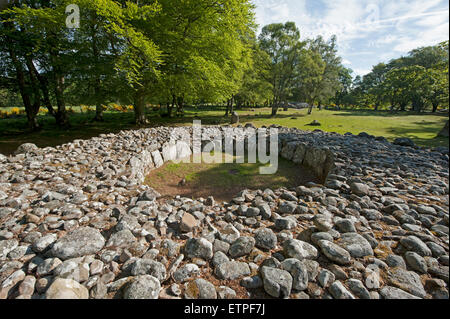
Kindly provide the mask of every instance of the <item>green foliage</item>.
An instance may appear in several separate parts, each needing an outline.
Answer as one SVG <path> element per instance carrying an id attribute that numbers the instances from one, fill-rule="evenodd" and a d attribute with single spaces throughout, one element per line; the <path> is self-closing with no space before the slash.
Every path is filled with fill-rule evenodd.
<path id="1" fill-rule="evenodd" d="M 259 37 L 260 48 L 270 57 L 269 71 L 269 82 L 272 88 L 272 94 L 274 99 L 273 106 L 274 110 L 272 115 L 275 115 L 278 107 L 291 96 L 298 70 L 297 68 L 301 54 L 301 50 L 304 45 L 300 40 L 300 32 L 294 22 L 288 22 L 284 24 L 271 24 L 264 27 Z"/>
<path id="2" fill-rule="evenodd" d="M 430 108 L 435 112 L 441 107 L 448 107 L 448 68 L 449 64 L 448 47 L 448 40 L 435 46 L 420 48 L 411 51 L 407 56 L 392 60 L 387 64 L 381 63 L 373 67 L 372 71 L 361 79 L 360 76 L 356 78 L 353 84 L 353 89 L 345 96 L 341 99 L 350 101 L 354 104 L 358 104 L 365 107 L 374 106 L 376 110 L 384 107 L 393 110 L 405 110 L 410 106 L 413 111 L 420 112 Z"/>
<path id="3" fill-rule="evenodd" d="M 38 128 L 36 117 L 44 106 L 60 126 L 66 127 L 70 124 L 66 103 L 96 105 L 96 120 L 102 120 L 103 105 L 113 102 L 133 104 L 136 124 L 145 124 L 147 120 L 147 107 L 149 103 L 167 105 L 169 112 L 176 106 L 179 114 L 183 114 L 183 107 L 188 104 L 214 104 L 227 102 L 228 107 L 263 104 L 272 106 L 272 115 L 276 115 L 277 109 L 291 101 L 322 105 L 332 102 L 346 106 L 357 105 L 367 107 L 422 111 L 431 107 L 433 111 L 448 105 L 448 41 L 435 46 L 413 50 L 407 56 L 374 66 L 370 74 L 351 82 L 351 71 L 343 66 L 337 52 L 337 40 L 335 36 L 328 40 L 319 37 L 307 40 L 300 37 L 300 31 L 293 22 L 266 25 L 257 38 L 253 4 L 251 0 L 65 0 L 17 0 L 9 9 L 0 12 L 0 95 L 5 103 L 24 104 L 30 129 Z M 79 30 L 65 28 L 67 15 L 65 9 L 70 3 L 80 6 L 81 22 Z"/>

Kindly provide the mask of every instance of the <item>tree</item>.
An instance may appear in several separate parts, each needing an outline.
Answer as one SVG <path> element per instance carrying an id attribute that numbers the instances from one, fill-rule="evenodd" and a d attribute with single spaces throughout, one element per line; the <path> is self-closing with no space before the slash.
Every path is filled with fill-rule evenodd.
<path id="1" fill-rule="evenodd" d="M 245 104 L 249 105 L 250 104 L 255 105 L 259 103 L 263 103 L 273 98 L 272 93 L 272 87 L 269 78 L 270 69 L 269 71 L 270 59 L 266 52 L 262 51 L 257 43 L 254 43 L 252 50 L 252 56 L 245 72 L 242 85 L 235 97 L 238 106 Z"/>
<path id="2" fill-rule="evenodd" d="M 428 69 L 423 76 L 423 81 L 421 84 L 427 89 L 424 92 L 424 96 L 426 100 L 430 102 L 432 106 L 432 112 L 435 113 L 441 104 L 448 104 L 449 94 L 449 76 L 448 69 L 444 70 L 436 69 Z"/>
<path id="3" fill-rule="evenodd" d="M 375 104 L 375 110 L 377 110 L 388 102 L 392 103 L 390 108 L 394 109 L 398 106 L 400 110 L 405 111 L 407 106 L 411 104 L 413 110 L 419 112 L 432 106 L 432 111 L 436 112 L 439 105 L 448 105 L 448 41 L 433 46 L 420 48 L 413 50 L 406 56 L 395 59 L 386 64 L 381 63 L 373 67 L 372 71 L 361 80 L 356 82 L 350 94 L 360 104 L 366 105 Z"/>
<path id="4" fill-rule="evenodd" d="M 4 23 L 7 27 L 8 32 L 3 35 L 11 40 L 13 46 L 9 48 L 10 58 L 14 65 L 18 76 L 19 85 L 30 126 L 35 129 L 39 127 L 36 121 L 36 115 L 40 108 L 42 91 L 43 99 L 50 113 L 55 116 L 57 124 L 64 128 L 70 126 L 69 119 L 67 114 L 64 93 L 66 86 L 65 82 L 72 66 L 74 50 L 73 44 L 70 40 L 70 31 L 64 27 L 66 18 L 65 9 L 70 1 L 58 0 L 49 0 L 45 1 L 25 1 L 21 3 L 13 3 L 13 7 L 3 12 L 2 16 L 8 16 L 9 20 Z M 51 86 L 58 110 L 54 111 L 50 100 L 49 85 Z M 34 97 L 31 105 L 30 90 Z M 28 73 L 28 79 L 24 76 Z"/>
<path id="5" fill-rule="evenodd" d="M 326 67 L 326 63 L 322 59 L 318 52 L 304 49 L 302 53 L 298 67 L 297 87 L 295 90 L 295 95 L 300 100 L 304 101 L 310 105 L 310 112 L 314 102 L 318 99 L 321 92 L 321 85 Z"/>
<path id="6" fill-rule="evenodd" d="M 394 108 L 397 104 L 400 108 L 400 111 L 405 111 L 408 104 L 412 102 L 414 111 L 421 111 L 425 104 L 425 92 L 430 89 L 430 83 L 429 78 L 426 77 L 426 71 L 424 67 L 415 65 L 415 66 L 404 67 L 392 70 L 387 73 L 385 82 L 383 84 L 384 91 Z"/>
<path id="7" fill-rule="evenodd" d="M 292 92 L 297 74 L 300 52 L 302 48 L 305 44 L 300 41 L 300 32 L 294 22 L 288 22 L 284 24 L 271 24 L 264 27 L 259 37 L 260 48 L 265 51 L 270 58 L 270 77 L 269 81 L 271 85 L 273 98 L 272 109 L 272 116 L 276 115 L 281 103 L 286 102 L 287 98 Z"/>
<path id="8" fill-rule="evenodd" d="M 384 91 L 382 85 L 385 79 L 387 67 L 384 63 L 380 63 L 373 67 L 371 72 L 363 77 L 363 87 L 366 94 L 368 98 L 368 102 L 375 104 L 375 110 L 376 112 L 384 101 Z"/>
<path id="9" fill-rule="evenodd" d="M 250 48 L 247 40 L 254 35 L 254 19 L 251 2 L 244 0 L 220 1 L 205 0 L 197 1 L 178 1 L 160 0 L 161 10 L 156 17 L 147 23 L 149 37 L 153 39 L 161 51 L 165 61 L 158 69 L 162 75 L 156 85 L 153 100 L 159 100 L 160 104 L 167 104 L 169 116 L 176 105 L 178 113 L 182 113 L 183 105 L 187 102 L 192 102 L 196 100 L 213 101 L 229 99 L 237 92 L 240 86 L 249 56 Z"/>
<path id="10" fill-rule="evenodd" d="M 118 46 L 122 46 L 123 40 L 118 37 L 108 30 L 107 26 L 109 22 L 107 18 L 102 13 L 105 8 L 101 8 L 101 3 L 93 1 L 79 1 L 76 3 L 80 6 L 81 20 L 80 28 L 73 33 L 73 41 L 77 48 L 76 54 L 74 56 L 74 65 L 70 79 L 69 87 L 70 91 L 68 93 L 73 103 L 77 104 L 81 103 L 96 106 L 96 113 L 93 120 L 98 121 L 103 121 L 103 105 L 116 99 L 119 84 L 116 80 L 120 78 L 115 69 L 115 65 L 120 52 Z M 103 0 L 103 5 L 112 6 L 113 4 Z M 123 78 L 121 82 L 125 82 Z"/>
<path id="11" fill-rule="evenodd" d="M 320 36 L 313 40 L 310 46 L 311 50 L 318 52 L 325 63 L 325 68 L 322 81 L 319 85 L 319 92 L 318 99 L 319 107 L 321 110 L 321 105 L 328 102 L 332 98 L 334 97 L 336 93 L 340 88 L 341 84 L 339 80 L 339 73 L 342 67 L 342 60 L 337 54 L 337 40 L 336 36 L 332 36 L 329 41 L 324 41 L 322 37 Z"/>

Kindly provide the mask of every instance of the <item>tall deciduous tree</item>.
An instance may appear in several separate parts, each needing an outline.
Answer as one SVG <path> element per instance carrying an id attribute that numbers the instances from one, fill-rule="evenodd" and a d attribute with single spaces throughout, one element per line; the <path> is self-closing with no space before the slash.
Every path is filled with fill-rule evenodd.
<path id="1" fill-rule="evenodd" d="M 278 109 L 282 103 L 286 102 L 292 91 L 294 86 L 294 82 L 296 78 L 301 50 L 304 45 L 300 40 L 300 32 L 294 22 L 288 22 L 284 24 L 271 24 L 264 27 L 259 37 L 260 47 L 270 56 L 270 83 L 272 87 L 273 102 L 272 105 L 272 116 L 276 116 Z"/>

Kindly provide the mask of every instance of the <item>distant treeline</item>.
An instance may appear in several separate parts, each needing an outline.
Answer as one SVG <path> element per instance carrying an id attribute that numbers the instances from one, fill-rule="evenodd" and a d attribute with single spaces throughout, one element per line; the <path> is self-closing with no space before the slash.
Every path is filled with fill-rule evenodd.
<path id="1" fill-rule="evenodd" d="M 438 45 L 415 49 L 406 56 L 392 60 L 387 64 L 381 63 L 373 67 L 370 73 L 362 77 L 357 76 L 353 82 L 350 77 L 346 76 L 346 80 L 342 79 L 343 87 L 333 101 L 338 105 L 349 107 L 371 108 L 376 110 L 385 109 L 403 111 L 409 110 L 419 112 L 426 110 L 436 112 L 440 106 L 448 109 L 449 101 L 449 40 Z"/>

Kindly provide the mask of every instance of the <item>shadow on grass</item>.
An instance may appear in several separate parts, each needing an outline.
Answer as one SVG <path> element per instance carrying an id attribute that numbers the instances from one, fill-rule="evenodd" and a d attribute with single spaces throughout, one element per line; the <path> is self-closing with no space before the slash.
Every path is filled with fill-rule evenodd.
<path id="1" fill-rule="evenodd" d="M 255 190 L 259 189 L 263 190 L 267 188 L 276 189 L 282 187 L 290 188 L 302 185 L 308 182 L 320 182 L 310 170 L 286 160 L 280 158 L 279 160 L 277 173 L 272 175 L 260 175 L 259 168 L 264 165 L 258 163 L 254 164 L 225 163 L 219 164 L 204 164 L 185 163 L 181 164 L 167 163 L 162 167 L 151 172 L 146 179 L 146 183 L 158 191 L 164 196 L 174 196 L 179 195 L 191 198 L 195 198 L 212 196 L 219 201 L 229 201 L 241 191 L 245 189 Z M 186 178 L 186 184 L 179 187 L 179 181 Z"/>
<path id="2" fill-rule="evenodd" d="M 442 117 L 450 115 L 447 113 L 438 113 L 424 112 L 420 113 L 416 112 L 406 112 L 408 111 L 402 112 L 398 111 L 394 112 L 388 111 L 361 110 L 345 110 L 337 111 L 329 110 L 336 113 L 331 114 L 337 116 L 362 116 L 360 117 L 369 116 L 394 117 L 405 116 L 425 116 L 423 115 L 432 116 Z"/>
<path id="3" fill-rule="evenodd" d="M 95 112 L 70 114 L 70 119 L 71 127 L 67 129 L 62 129 L 57 126 L 55 119 L 51 116 L 39 116 L 38 121 L 42 126 L 42 130 L 35 132 L 31 132 L 28 127 L 26 117 L 22 116 L 17 118 L 0 120 L 0 153 L 7 155 L 12 154 L 22 143 L 33 143 L 40 147 L 55 146 L 70 142 L 76 139 L 88 139 L 104 133 L 116 133 L 122 130 L 129 130 L 143 128 L 148 128 L 162 126 L 187 126 L 192 125 L 193 121 L 197 119 L 202 121 L 202 125 L 221 125 L 230 123 L 230 117 L 225 117 L 225 108 L 219 107 L 214 107 L 210 108 L 186 108 L 185 116 L 181 117 L 162 117 L 159 112 L 151 111 L 147 113 L 149 124 L 139 126 L 134 123 L 134 112 L 121 113 L 111 112 L 104 112 L 104 122 L 92 122 Z M 240 118 L 242 123 L 264 119 L 271 119 L 270 114 L 263 114 L 261 109 L 247 109 L 246 108 L 236 110 L 241 113 Z M 295 116 L 291 114 L 282 114 L 281 110 L 275 119 L 288 118 Z"/>
<path id="4" fill-rule="evenodd" d="M 22 143 L 33 143 L 40 147 L 55 146 L 70 142 L 76 139 L 88 139 L 104 133 L 116 133 L 122 130 L 127 130 L 163 126 L 191 126 L 194 120 L 201 120 L 203 125 L 222 125 L 230 123 L 230 117 L 225 117 L 225 107 L 185 107 L 185 116 L 168 118 L 160 115 L 159 111 L 148 111 L 149 124 L 141 126 L 134 125 L 134 112 L 119 113 L 115 112 L 104 112 L 104 122 L 93 122 L 94 112 L 70 114 L 71 128 L 67 129 L 61 129 L 57 126 L 54 118 L 50 116 L 39 116 L 38 120 L 44 128 L 38 132 L 29 132 L 25 116 L 17 118 L 0 120 L 0 153 L 7 155 L 12 154 Z M 241 123 L 256 122 L 263 121 L 265 125 L 271 125 L 280 120 L 302 118 L 307 117 L 303 110 L 291 110 L 287 113 L 280 108 L 276 117 L 271 117 L 270 110 L 258 108 L 244 108 L 235 110 L 239 113 Z M 392 133 L 398 136 L 410 137 L 420 146 L 448 146 L 448 138 L 437 138 L 433 140 L 417 138 L 410 133 L 431 133 L 432 128 L 425 126 L 433 123 L 429 121 L 415 122 L 419 127 L 414 129 L 406 128 L 392 128 Z M 383 116 L 388 117 L 414 115 L 410 113 L 392 113 L 388 111 L 344 110 L 331 112 L 329 116 Z M 442 118 L 442 114 L 433 114 Z M 313 111 L 319 113 L 319 110 Z"/>
<path id="5" fill-rule="evenodd" d="M 409 127 L 405 128 L 401 127 L 394 127 L 389 129 L 389 133 L 399 136 L 410 138 L 412 140 L 419 146 L 436 147 L 449 147 L 449 138 L 445 137 L 439 137 L 437 136 L 439 132 L 433 127 L 419 126 L 417 127 Z M 435 136 L 433 139 L 428 138 L 421 138 L 416 135 L 425 133 L 428 133 Z M 424 123 L 418 122 L 417 125 L 420 125 Z"/>

